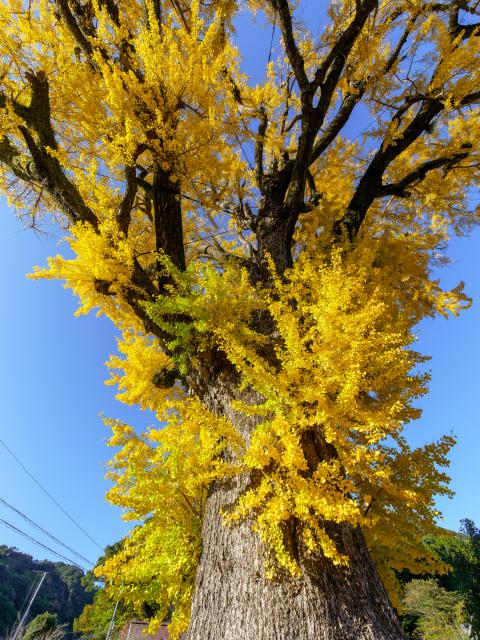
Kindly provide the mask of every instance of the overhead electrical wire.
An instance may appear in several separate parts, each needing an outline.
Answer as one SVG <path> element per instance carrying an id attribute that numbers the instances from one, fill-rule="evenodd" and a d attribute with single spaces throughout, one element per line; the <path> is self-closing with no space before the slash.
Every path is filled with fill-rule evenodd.
<path id="1" fill-rule="evenodd" d="M 25 532 L 6 521 L 0 518 L 0 523 L 24 537 L 35 544 L 52 553 L 63 560 L 65 560 L 67 563 L 75 565 L 83 571 L 87 571 L 87 569 L 79 564 L 75 561 L 63 555 L 37 540 Z"/>
<path id="2" fill-rule="evenodd" d="M 265 83 L 267 79 L 268 67 L 272 59 L 272 55 L 274 39 L 276 27 L 276 14 L 275 14 L 273 23 L 272 24 L 272 30 L 270 44 L 269 52 L 266 70 L 265 74 L 264 83 Z"/>
<path id="3" fill-rule="evenodd" d="M 10 509 L 35 528 L 47 536 L 56 543 L 60 545 L 72 553 L 80 559 L 90 565 L 95 567 L 95 564 L 77 552 L 69 546 L 60 540 L 41 526 L 39 525 L 18 509 L 4 500 L 4 499 L 0 497 L 0 503 Z"/>
<path id="4" fill-rule="evenodd" d="M 0 443 L 17 462 L 27 474 L 48 497 L 75 525 L 81 532 L 103 552 L 104 552 L 104 548 L 77 522 L 74 518 L 48 491 L 33 475 L 26 467 L 9 447 L 0 438 Z"/>

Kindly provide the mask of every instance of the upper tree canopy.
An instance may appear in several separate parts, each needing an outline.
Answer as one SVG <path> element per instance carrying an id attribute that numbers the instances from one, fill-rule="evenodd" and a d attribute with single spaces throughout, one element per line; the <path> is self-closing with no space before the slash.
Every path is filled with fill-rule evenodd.
<path id="1" fill-rule="evenodd" d="M 105 573 L 127 599 L 160 603 L 159 620 L 174 605 L 174 631 L 185 626 L 199 551 L 199 533 L 208 485 L 214 478 L 253 471 L 256 480 L 228 516 L 231 523 L 246 517 L 271 548 L 270 570 L 298 571 L 295 555 L 284 539 L 292 517 L 301 531 L 300 544 L 313 552 L 319 548 L 336 563 L 347 563 L 323 527 L 325 520 L 360 525 L 387 581 L 392 567 L 420 570 L 425 559 L 420 542 L 425 529 L 433 526 L 435 493 L 449 493 L 443 471 L 451 437 L 412 452 L 401 436 L 403 425 L 420 414 L 410 403 L 425 391 L 427 377 L 417 371 L 424 358 L 411 349 L 413 328 L 424 316 L 457 311 L 468 302 L 460 287 L 445 292 L 431 275 L 432 265 L 442 261 L 449 231 L 467 232 L 479 219 L 467 197 L 478 175 L 480 78 L 479 5 L 475 0 L 426 1 L 422 0 L 335 0 L 328 6 L 328 23 L 321 33 L 310 32 L 289 0 L 210 0 L 5 0 L 0 9 L 0 158 L 3 190 L 31 224 L 37 225 L 45 210 L 66 227 L 73 258 L 55 257 L 39 276 L 63 279 L 81 299 L 81 313 L 97 307 L 122 330 L 121 357 L 113 357 L 110 364 L 125 401 L 154 409 L 169 426 L 150 433 L 151 445 L 124 425 L 115 424 L 114 444 L 125 445 L 113 463 L 111 499 L 131 509 L 132 519 L 149 517 L 116 559 L 106 561 Z M 260 13 L 282 37 L 265 69 L 265 81 L 257 86 L 241 72 L 234 34 L 236 14 L 242 10 Z M 343 132 L 354 111 L 372 124 L 353 141 Z M 256 429 L 242 429 L 239 415 L 258 415 Z M 232 402 L 218 404 L 220 386 Z"/>

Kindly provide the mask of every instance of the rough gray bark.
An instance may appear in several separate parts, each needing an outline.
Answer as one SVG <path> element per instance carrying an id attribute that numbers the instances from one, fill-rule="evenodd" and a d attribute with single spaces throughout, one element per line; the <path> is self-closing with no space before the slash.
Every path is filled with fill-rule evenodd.
<path id="1" fill-rule="evenodd" d="M 272 581 L 265 576 L 266 550 L 258 535 L 252 532 L 248 522 L 232 527 L 224 524 L 221 512 L 233 506 L 251 480 L 245 476 L 216 483 L 212 488 L 207 503 L 202 534 L 203 551 L 198 569 L 191 613 L 191 621 L 186 640 L 403 640 L 405 637 L 367 548 L 361 532 L 347 524 L 330 526 L 328 530 L 341 552 L 349 555 L 351 559 L 348 569 L 336 566 L 320 553 L 313 557 L 307 557 L 299 546 L 296 550 L 303 575 L 298 579 L 282 574 Z M 243 417 L 229 407 L 229 398 L 236 394 L 231 385 L 219 380 L 205 393 L 204 399 L 213 410 L 224 413 L 246 435 L 254 426 L 254 419 Z M 296 531 L 293 523 L 291 533 L 292 545 L 296 544 Z"/>

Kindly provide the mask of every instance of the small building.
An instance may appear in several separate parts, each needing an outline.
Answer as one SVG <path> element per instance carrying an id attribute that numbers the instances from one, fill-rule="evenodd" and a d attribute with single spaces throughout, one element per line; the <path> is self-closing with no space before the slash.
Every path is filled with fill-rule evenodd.
<path id="1" fill-rule="evenodd" d="M 154 634 L 147 634 L 148 622 L 137 620 L 132 620 L 121 629 L 119 636 L 119 640 L 172 640 L 167 630 L 167 624 L 162 624 L 159 630 Z"/>

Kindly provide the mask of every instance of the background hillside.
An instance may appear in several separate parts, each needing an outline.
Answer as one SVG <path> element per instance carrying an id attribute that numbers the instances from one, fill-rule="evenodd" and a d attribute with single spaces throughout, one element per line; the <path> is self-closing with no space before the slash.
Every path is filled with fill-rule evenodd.
<path id="1" fill-rule="evenodd" d="M 14 625 L 17 615 L 25 601 L 35 577 L 35 571 L 46 571 L 47 575 L 32 607 L 29 618 L 30 620 L 39 614 L 46 612 L 56 613 L 60 623 L 66 623 L 70 629 L 74 619 L 80 615 L 86 604 L 91 603 L 93 599 L 93 593 L 87 592 L 81 583 L 84 573 L 78 567 L 60 562 L 53 562 L 45 560 L 39 561 L 26 554 L 4 545 L 0 545 L 0 637 L 4 637 L 9 629 Z"/>

